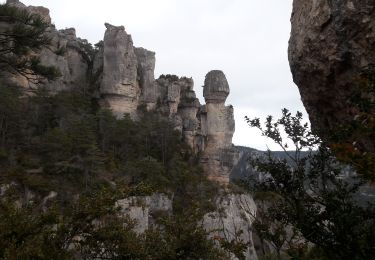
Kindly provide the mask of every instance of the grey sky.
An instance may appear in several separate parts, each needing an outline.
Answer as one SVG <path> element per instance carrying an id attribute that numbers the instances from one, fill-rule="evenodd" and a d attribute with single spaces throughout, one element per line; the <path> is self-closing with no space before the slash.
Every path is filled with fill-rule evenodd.
<path id="1" fill-rule="evenodd" d="M 20 0 L 28 5 L 40 5 L 50 8 L 52 19 L 58 29 L 69 27 L 76 27 L 77 36 L 95 43 L 103 38 L 104 30 L 104 22 L 125 26 L 127 32 L 132 35 L 134 43 L 137 47 L 143 47 L 156 52 L 156 78 L 161 74 L 175 74 L 182 76 L 193 77 L 198 98 L 203 102 L 202 89 L 205 74 L 212 69 L 224 70 L 232 91 L 226 103 L 233 105 L 235 110 L 236 130 L 233 142 L 238 145 L 244 145 L 260 149 L 266 149 L 266 144 L 273 149 L 272 142 L 268 142 L 256 131 L 249 128 L 244 121 L 244 116 L 264 118 L 268 113 L 279 117 L 281 108 L 286 107 L 294 111 L 304 111 L 297 88 L 292 81 L 287 58 L 287 47 L 290 30 L 290 19 L 292 0 L 150 0 L 108 0 L 104 1 L 94 0 L 52 0 L 48 1 L 36 0 Z"/>

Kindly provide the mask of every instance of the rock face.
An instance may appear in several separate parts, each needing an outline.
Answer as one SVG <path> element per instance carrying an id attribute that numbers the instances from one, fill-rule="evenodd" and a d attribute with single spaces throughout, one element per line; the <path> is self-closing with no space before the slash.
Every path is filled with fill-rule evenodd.
<path id="1" fill-rule="evenodd" d="M 204 88 L 204 95 L 206 104 L 201 105 L 194 91 L 194 82 L 192 78 L 180 77 L 173 75 L 162 75 L 156 80 L 154 76 L 155 62 L 155 53 L 142 48 L 134 47 L 131 35 L 127 34 L 123 26 L 115 26 L 105 23 L 106 29 L 103 41 L 99 42 L 94 49 L 87 41 L 77 37 L 73 28 L 58 31 L 51 23 L 48 9 L 41 7 L 27 7 L 16 0 L 8 0 L 7 3 L 40 14 L 50 25 L 47 32 L 51 39 L 51 46 L 42 49 L 33 55 L 39 56 L 43 65 L 54 66 L 61 72 L 61 77 L 54 81 L 45 81 L 41 83 L 50 90 L 52 94 L 72 88 L 79 88 L 85 91 L 88 87 L 95 88 L 95 96 L 103 108 L 108 108 L 119 118 L 128 113 L 135 121 L 147 110 L 169 119 L 174 128 L 180 132 L 183 139 L 191 148 L 193 152 L 200 156 L 200 160 L 205 172 L 210 179 L 226 186 L 229 182 L 229 177 L 238 155 L 232 144 L 232 138 L 235 128 L 232 106 L 226 106 L 225 101 L 230 92 L 229 85 L 223 72 L 216 70 L 209 72 L 206 77 Z M 217 202 L 220 211 L 207 215 L 203 221 L 205 228 L 210 231 L 217 231 L 218 236 L 224 236 L 231 240 L 239 229 L 244 231 L 240 238 L 249 243 L 246 259 L 256 259 L 252 242 L 250 228 L 252 221 L 250 212 L 255 213 L 255 206 L 253 200 L 247 195 L 228 195 Z M 123 212 L 138 222 L 136 230 L 140 233 L 144 232 L 153 222 L 153 213 L 159 211 L 172 212 L 172 200 L 163 194 L 155 194 L 147 197 L 132 197 L 117 201 Z M 23 87 L 28 88 L 30 83 L 20 76 L 12 76 L 8 75 L 8 79 Z"/>
<path id="2" fill-rule="evenodd" d="M 136 225 L 135 230 L 138 234 L 145 232 L 150 226 L 154 224 L 155 219 L 152 216 L 156 214 L 162 212 L 166 214 L 172 213 L 172 199 L 167 196 L 167 195 L 159 193 L 155 193 L 150 196 L 140 197 L 130 197 L 117 201 L 117 204 L 120 208 L 120 213 L 128 216 L 132 219 L 136 221 Z"/>
<path id="3" fill-rule="evenodd" d="M 374 87 L 373 82 L 367 89 L 360 85 L 361 79 L 365 73 L 375 73 L 375 1 L 353 0 L 334 1 L 324 0 L 305 1 L 301 0 L 294 0 L 292 18 L 291 16 L 292 30 L 289 45 L 289 59 L 294 81 L 298 86 L 306 109 L 309 114 L 312 126 L 323 138 L 327 138 L 329 132 L 341 127 L 350 125 L 356 116 L 362 112 L 359 104 L 353 101 L 353 97 L 359 96 L 374 104 Z M 368 138 L 359 141 L 361 150 L 375 152 L 375 138 Z M 372 109 L 371 113 L 375 113 Z"/>
<path id="4" fill-rule="evenodd" d="M 79 86 L 79 87 L 84 88 L 89 84 L 89 80 L 88 76 L 91 62 L 91 58 L 89 53 L 89 43 L 85 40 L 76 37 L 75 30 L 74 28 L 67 29 L 58 31 L 51 22 L 51 18 L 48 9 L 44 7 L 27 6 L 16 0 L 8 0 L 6 4 L 20 8 L 39 15 L 50 25 L 46 33 L 51 40 L 50 46 L 47 48 L 42 48 L 39 53 L 37 53 L 43 65 L 52 66 L 56 67 L 61 73 L 61 77 L 54 81 L 44 82 L 52 92 L 58 92 L 62 90 Z M 26 80 L 22 76 L 12 75 L 8 75 L 6 78 L 10 79 L 12 83 L 19 85 L 25 88 L 35 88 L 36 86 Z"/>
<path id="5" fill-rule="evenodd" d="M 244 255 L 246 260 L 253 260 L 258 259 L 255 251 L 252 234 L 252 223 L 256 214 L 256 206 L 252 198 L 247 194 L 237 195 L 231 194 L 226 196 L 219 198 L 216 203 L 218 207 L 217 211 L 206 214 L 203 221 L 203 225 L 207 231 L 211 232 L 211 237 L 218 239 L 222 239 L 229 242 L 232 241 L 241 241 L 249 244 Z"/>
<path id="6" fill-rule="evenodd" d="M 229 194 L 218 198 L 216 201 L 217 210 L 213 212 L 208 213 L 204 216 L 201 224 L 214 240 L 221 240 L 229 242 L 234 241 L 241 241 L 248 245 L 244 255 L 246 260 L 254 260 L 258 259 L 254 246 L 252 234 L 252 223 L 256 214 L 256 206 L 252 198 L 248 195 L 244 194 L 240 195 Z M 172 214 L 173 210 L 172 196 L 160 193 L 155 193 L 150 196 L 145 196 L 131 197 L 117 201 L 117 204 L 120 208 L 120 212 L 125 215 L 136 221 L 135 231 L 140 234 L 144 232 L 151 227 L 156 224 L 155 217 L 159 214 Z M 237 259 L 234 255 L 230 259 Z"/>
<path id="7" fill-rule="evenodd" d="M 111 109 L 114 113 L 120 117 L 125 113 L 130 114 L 132 118 L 135 118 L 135 114 L 137 109 L 140 90 L 137 79 L 137 57 L 135 53 L 131 36 L 126 33 L 124 26 L 114 26 L 107 23 L 105 25 L 107 29 L 104 36 L 103 57 L 103 72 L 100 90 L 103 100 L 103 105 Z"/>
<path id="8" fill-rule="evenodd" d="M 141 99 L 146 105 L 148 110 L 155 109 L 157 101 L 156 83 L 154 77 L 155 61 L 156 63 L 155 57 L 155 53 L 147 50 L 143 48 L 135 48 L 136 55 L 138 64 L 137 73 L 139 81 L 140 86 L 142 90 L 142 95 Z"/>
<path id="9" fill-rule="evenodd" d="M 54 81 L 46 81 L 41 83 L 53 93 L 72 88 L 86 89 L 96 87 L 99 104 L 104 108 L 109 108 L 119 119 L 128 113 L 132 119 L 137 120 L 145 110 L 152 111 L 168 118 L 194 152 L 202 154 L 201 161 L 205 171 L 209 178 L 222 184 L 227 184 L 235 161 L 236 153 L 232 145 L 232 137 L 235 129 L 232 106 L 225 106 L 225 101 L 230 92 L 229 85 L 223 72 L 215 70 L 207 74 L 204 87 L 204 96 L 207 104 L 201 105 L 195 93 L 193 79 L 171 75 L 162 76 L 155 80 L 154 74 L 155 64 L 155 53 L 145 49 L 134 47 L 132 37 L 125 30 L 124 26 L 116 26 L 106 23 L 106 29 L 104 39 L 93 48 L 87 41 L 76 37 L 75 29 L 71 28 L 59 31 L 52 25 L 49 10 L 43 7 L 26 6 L 15 0 L 8 0 L 8 4 L 39 14 L 50 24 L 46 34 L 51 38 L 51 45 L 33 54 L 39 57 L 43 65 L 56 67 L 61 72 L 61 77 Z M 21 76 L 8 75 L 1 78 L 11 79 L 12 82 L 25 88 L 38 86 L 33 85 Z"/>

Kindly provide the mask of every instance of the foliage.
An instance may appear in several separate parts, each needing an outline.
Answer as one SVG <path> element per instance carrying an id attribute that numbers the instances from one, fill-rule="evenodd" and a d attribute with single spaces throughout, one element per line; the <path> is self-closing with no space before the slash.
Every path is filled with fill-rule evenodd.
<path id="1" fill-rule="evenodd" d="M 100 258 L 105 259 L 227 259 L 226 255 L 217 248 L 199 222 L 204 214 L 215 209 L 214 205 L 215 197 L 218 193 L 218 187 L 207 180 L 188 146 L 182 141 L 179 133 L 175 131 L 168 121 L 154 114 L 147 113 L 138 121 L 132 121 L 127 114 L 120 119 L 114 117 L 111 111 L 99 109 L 91 94 L 77 89 L 62 91 L 54 95 L 50 94 L 47 89 L 39 88 L 30 96 L 22 96 L 22 92 L 12 86 L 0 85 L 0 114 L 4 124 L 0 127 L 2 135 L 0 165 L 0 184 L 11 184 L 18 196 L 5 201 L 2 195 L 0 202 L 2 208 L 7 209 L 0 212 L 0 258 L 43 259 L 51 257 L 55 259 L 71 259 L 78 256 L 84 259 Z M 155 192 L 163 192 L 173 195 L 173 214 L 165 214 L 158 217 L 158 224 L 143 234 L 136 234 L 133 230 L 136 223 L 120 214 L 115 205 L 116 200 L 132 196 L 147 196 Z M 52 190 L 58 194 L 55 199 L 45 200 Z M 25 194 L 25 190 L 34 197 L 31 201 Z"/>
<path id="2" fill-rule="evenodd" d="M 135 222 L 123 215 L 119 214 L 119 209 L 115 205 L 116 200 L 123 196 L 113 189 L 100 189 L 81 194 L 80 198 L 63 207 L 56 204 L 42 211 L 40 204 L 36 202 L 19 207 L 14 205 L 14 198 L 0 201 L 0 258 L 11 259 L 71 259 L 77 256 L 82 259 L 228 259 L 227 255 L 216 247 L 212 240 L 207 239 L 208 233 L 197 222 L 196 216 L 184 214 L 162 216 L 158 221 L 158 225 L 151 228 L 141 235 L 134 232 Z"/>
<path id="3" fill-rule="evenodd" d="M 375 230 L 375 208 L 371 205 L 360 205 L 358 201 L 358 191 L 362 183 L 357 177 L 346 178 L 341 175 L 343 168 L 336 160 L 331 151 L 322 141 L 309 130 L 308 125 L 302 123 L 302 114 L 298 112 L 294 117 L 288 110 L 284 109 L 281 119 L 275 121 L 271 116 L 267 117 L 264 128 L 260 123 L 259 119 L 246 119 L 250 126 L 258 128 L 263 134 L 277 143 L 286 153 L 293 163 L 275 158 L 268 152 L 265 157 L 256 158 L 251 162 L 256 169 L 264 174 L 264 180 L 256 182 L 252 188 L 268 196 L 257 196 L 264 206 L 262 214 L 255 225 L 262 239 L 271 241 L 279 252 L 283 248 L 292 248 L 294 253 L 298 252 L 297 248 L 310 248 L 312 243 L 317 251 L 321 252 L 321 257 L 333 259 L 370 259 L 374 256 Z M 283 142 L 282 128 L 289 140 L 293 142 L 295 151 L 287 151 L 288 145 Z M 311 151 L 306 157 L 301 156 L 301 150 Z M 287 245 L 286 241 L 293 242 L 293 246 Z M 268 226 L 267 221 L 274 223 Z M 293 240 L 296 234 L 298 239 Z"/>
<path id="4" fill-rule="evenodd" d="M 56 68 L 42 65 L 39 58 L 34 55 L 34 52 L 49 45 L 50 40 L 45 33 L 49 25 L 45 22 L 41 16 L 29 13 L 26 9 L 21 9 L 5 4 L 0 4 L 0 22 L 5 22 L 10 25 L 5 29 L 2 29 L 0 33 L 0 66 L 1 70 L 20 74 L 33 83 L 38 83 L 40 79 L 40 76 L 47 79 L 53 79 L 61 75 Z"/>
<path id="5" fill-rule="evenodd" d="M 364 70 L 361 74 L 358 80 L 358 85 L 354 90 L 349 100 L 347 101 L 352 109 L 353 119 L 336 129 L 330 132 L 329 145 L 338 159 L 353 166 L 360 175 L 364 178 L 371 181 L 375 180 L 375 148 L 372 141 L 375 140 L 375 68 L 370 67 Z"/>
<path id="6" fill-rule="evenodd" d="M 138 121 L 132 121 L 128 115 L 117 119 L 110 110 L 100 109 L 96 97 L 97 75 L 90 75 L 91 86 L 79 86 L 51 94 L 45 86 L 26 92 L 4 82 L 0 87 L 0 259 L 228 259 L 229 255 L 218 248 L 217 241 L 208 238 L 210 234 L 204 228 L 201 221 L 203 216 L 214 209 L 215 199 L 219 187 L 207 180 L 190 149 L 182 140 L 180 133 L 174 130 L 168 119 L 156 114 L 145 111 Z M 43 66 L 36 54 L 43 48 L 48 48 L 50 40 L 45 33 L 49 25 L 40 16 L 5 4 L 0 6 L 0 22 L 6 22 L 8 26 L 0 30 L 0 68 L 5 72 L 24 75 L 29 82 L 38 83 L 42 79 L 53 79 L 60 75 L 55 68 Z M 171 196 L 173 203 L 173 212 L 166 212 L 154 217 L 158 222 L 141 235 L 134 231 L 137 223 L 132 220 L 117 207 L 117 201 L 131 196 L 147 196 L 161 191 Z M 93 54 L 100 48 L 100 44 L 93 48 L 87 41 L 81 40 L 79 50 L 91 67 Z M 232 241 L 225 246 L 240 255 L 244 249 Z M 55 54 L 63 56 L 66 50 L 61 46 Z M 165 79 L 178 80 L 176 76 L 167 75 Z"/>

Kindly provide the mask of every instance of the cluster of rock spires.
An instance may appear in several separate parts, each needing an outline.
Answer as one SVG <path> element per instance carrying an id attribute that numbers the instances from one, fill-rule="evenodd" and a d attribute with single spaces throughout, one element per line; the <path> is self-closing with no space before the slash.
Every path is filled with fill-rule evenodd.
<path id="1" fill-rule="evenodd" d="M 203 152 L 201 162 L 206 172 L 210 178 L 221 183 L 229 183 L 229 177 L 235 154 L 232 148 L 232 137 L 235 129 L 232 106 L 225 107 L 225 101 L 229 93 L 229 86 L 223 72 L 215 70 L 208 73 L 203 87 L 206 105 L 201 105 L 198 100 L 193 89 L 195 82 L 190 78 L 171 76 L 162 76 L 158 79 L 154 80 L 155 53 L 142 48 L 134 48 L 131 37 L 127 34 L 123 26 L 116 26 L 105 24 L 107 29 L 105 33 L 104 40 L 94 61 L 94 73 L 99 73 L 101 80 L 100 91 L 102 106 L 110 108 L 114 113 L 120 117 L 125 113 L 130 114 L 135 121 L 139 115 L 139 107 L 143 106 L 149 111 L 155 110 L 169 116 L 175 127 L 182 133 L 184 139 L 196 153 Z"/>
<path id="2" fill-rule="evenodd" d="M 193 89 L 194 83 L 191 78 L 179 77 L 171 75 L 163 76 L 156 80 L 154 76 L 155 60 L 155 53 L 142 48 L 134 47 L 131 35 L 127 34 L 123 26 L 114 26 L 107 23 L 104 38 L 96 51 L 91 53 L 86 47 L 89 42 L 76 37 L 74 28 L 57 31 L 52 25 L 49 10 L 43 7 L 27 7 L 30 12 L 39 13 L 51 26 L 47 33 L 52 40 L 51 47 L 42 49 L 39 54 L 42 64 L 58 68 L 62 75 L 59 79 L 46 83 L 52 92 L 56 92 L 74 87 L 87 87 L 95 83 L 98 87 L 98 95 L 101 106 L 110 109 L 119 118 L 128 113 L 134 121 L 142 114 L 142 107 L 149 111 L 155 111 L 167 116 L 182 135 L 184 139 L 196 153 L 200 152 L 202 165 L 209 178 L 223 184 L 228 184 L 230 173 L 236 158 L 236 152 L 233 148 L 232 139 L 235 127 L 232 106 L 225 106 L 225 101 L 230 92 L 228 83 L 223 72 L 216 70 L 209 72 L 206 76 L 204 87 L 205 105 L 201 105 Z M 16 84 L 26 86 L 30 83 L 20 77 L 15 77 Z M 15 0 L 10 0 L 6 3 L 22 8 L 26 8 L 23 4 Z"/>
<path id="3" fill-rule="evenodd" d="M 229 85 L 222 71 L 212 71 L 207 74 L 204 85 L 204 96 L 206 104 L 201 105 L 193 89 L 193 79 L 169 75 L 154 79 L 155 53 L 142 48 L 134 47 L 132 39 L 123 26 L 105 25 L 107 29 L 103 41 L 97 45 L 97 50 L 90 49 L 87 41 L 76 37 L 74 29 L 57 30 L 51 22 L 48 8 L 27 6 L 16 0 L 7 0 L 7 4 L 22 8 L 26 8 L 31 12 L 41 15 L 50 26 L 47 33 L 51 40 L 51 47 L 42 49 L 38 54 L 43 64 L 57 67 L 62 75 L 59 79 L 45 83 L 52 92 L 56 92 L 75 87 L 85 88 L 96 84 L 98 98 L 102 107 L 111 109 L 116 116 L 120 117 L 127 112 L 135 121 L 142 114 L 142 110 L 155 111 L 168 117 L 194 152 L 199 153 L 202 166 L 209 178 L 222 184 L 228 184 L 231 170 L 239 157 L 232 145 L 232 138 L 235 128 L 233 116 L 233 107 L 224 105 L 229 92 Z M 320 0 L 307 1 L 301 0 L 293 0 L 292 29 L 289 45 L 289 59 L 294 81 L 298 86 L 306 109 L 313 127 L 323 135 L 331 130 L 350 123 L 360 111 L 349 100 L 358 90 L 358 77 L 369 69 L 375 71 L 375 2 L 368 0 L 344 0 L 340 1 Z M 232 195 L 217 200 L 219 210 L 208 215 L 202 220 L 207 230 L 217 230 L 222 236 L 231 238 L 238 230 L 242 231 L 242 240 L 249 243 L 245 259 L 257 259 L 253 244 L 251 226 L 256 207 L 250 195 Z M 145 206 L 137 207 L 131 202 L 140 198 L 127 198 L 118 202 L 122 209 L 139 223 L 137 230 L 143 232 L 153 222 L 150 212 L 159 210 L 172 211 L 172 202 L 162 194 L 154 194 L 143 198 Z M 375 139 L 358 140 L 364 151 L 375 152 Z M 26 88 L 32 83 L 21 77 L 7 75 L 7 79 Z M 373 90 L 366 94 L 373 95 Z"/>
<path id="4" fill-rule="evenodd" d="M 61 73 L 61 77 L 56 80 L 42 83 L 53 93 L 72 88 L 86 88 L 95 86 L 97 90 L 97 97 L 101 106 L 109 109 L 119 118 L 128 113 L 133 120 L 137 120 L 145 110 L 154 111 L 168 118 L 175 128 L 179 130 L 183 139 L 199 157 L 205 173 L 212 180 L 226 186 L 229 182 L 231 171 L 238 158 L 238 154 L 232 143 L 232 138 L 235 128 L 232 106 L 226 106 L 225 102 L 230 91 L 228 83 L 223 72 L 218 70 L 213 70 L 206 75 L 204 86 L 204 96 L 206 104 L 201 105 L 193 89 L 194 85 L 193 79 L 171 75 L 162 75 L 156 80 L 154 76 L 155 60 L 155 53 L 142 48 L 134 47 L 131 35 L 127 34 L 123 26 L 115 26 L 105 23 L 106 29 L 103 41 L 97 44 L 97 49 L 92 49 L 87 41 L 76 37 L 74 28 L 62 30 L 57 30 L 51 22 L 48 9 L 43 7 L 27 7 L 17 0 L 7 0 L 7 4 L 21 8 L 25 8 L 29 11 L 41 15 L 50 26 L 46 32 L 51 39 L 51 45 L 37 53 L 43 65 L 56 67 Z M 242 241 L 249 244 L 246 253 L 246 259 L 257 259 L 252 239 L 252 230 L 251 225 L 256 211 L 256 207 L 253 200 L 249 195 L 230 194 L 217 200 L 219 211 L 208 214 L 202 221 L 206 229 L 210 231 L 216 231 L 211 235 L 219 235 L 232 240 L 240 232 Z M 118 202 L 124 212 L 139 222 L 137 230 L 141 232 L 145 230 L 152 221 L 151 212 L 155 210 L 171 211 L 172 203 L 165 195 L 156 193 L 150 197 L 141 198 L 145 202 L 141 209 L 130 202 L 136 198 L 128 198 Z M 26 80 L 21 76 L 7 75 L 10 81 L 27 89 L 32 83 Z"/>

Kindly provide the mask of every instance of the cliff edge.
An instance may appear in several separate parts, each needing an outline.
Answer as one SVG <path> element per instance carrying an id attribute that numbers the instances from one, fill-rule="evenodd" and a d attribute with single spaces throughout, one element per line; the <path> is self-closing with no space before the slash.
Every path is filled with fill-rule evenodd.
<path id="1" fill-rule="evenodd" d="M 322 138 L 330 141 L 331 137 L 338 133 L 342 135 L 343 141 L 354 145 L 353 149 L 363 152 L 375 152 L 374 116 L 375 112 L 374 104 L 375 46 L 375 1 L 352 0 L 336 1 L 322 0 L 312 1 L 294 0 L 291 20 L 292 28 L 289 44 L 289 59 L 294 81 L 298 87 L 305 107 L 309 115 L 312 126 Z M 359 129 L 364 129 L 357 135 L 353 134 Z"/>

